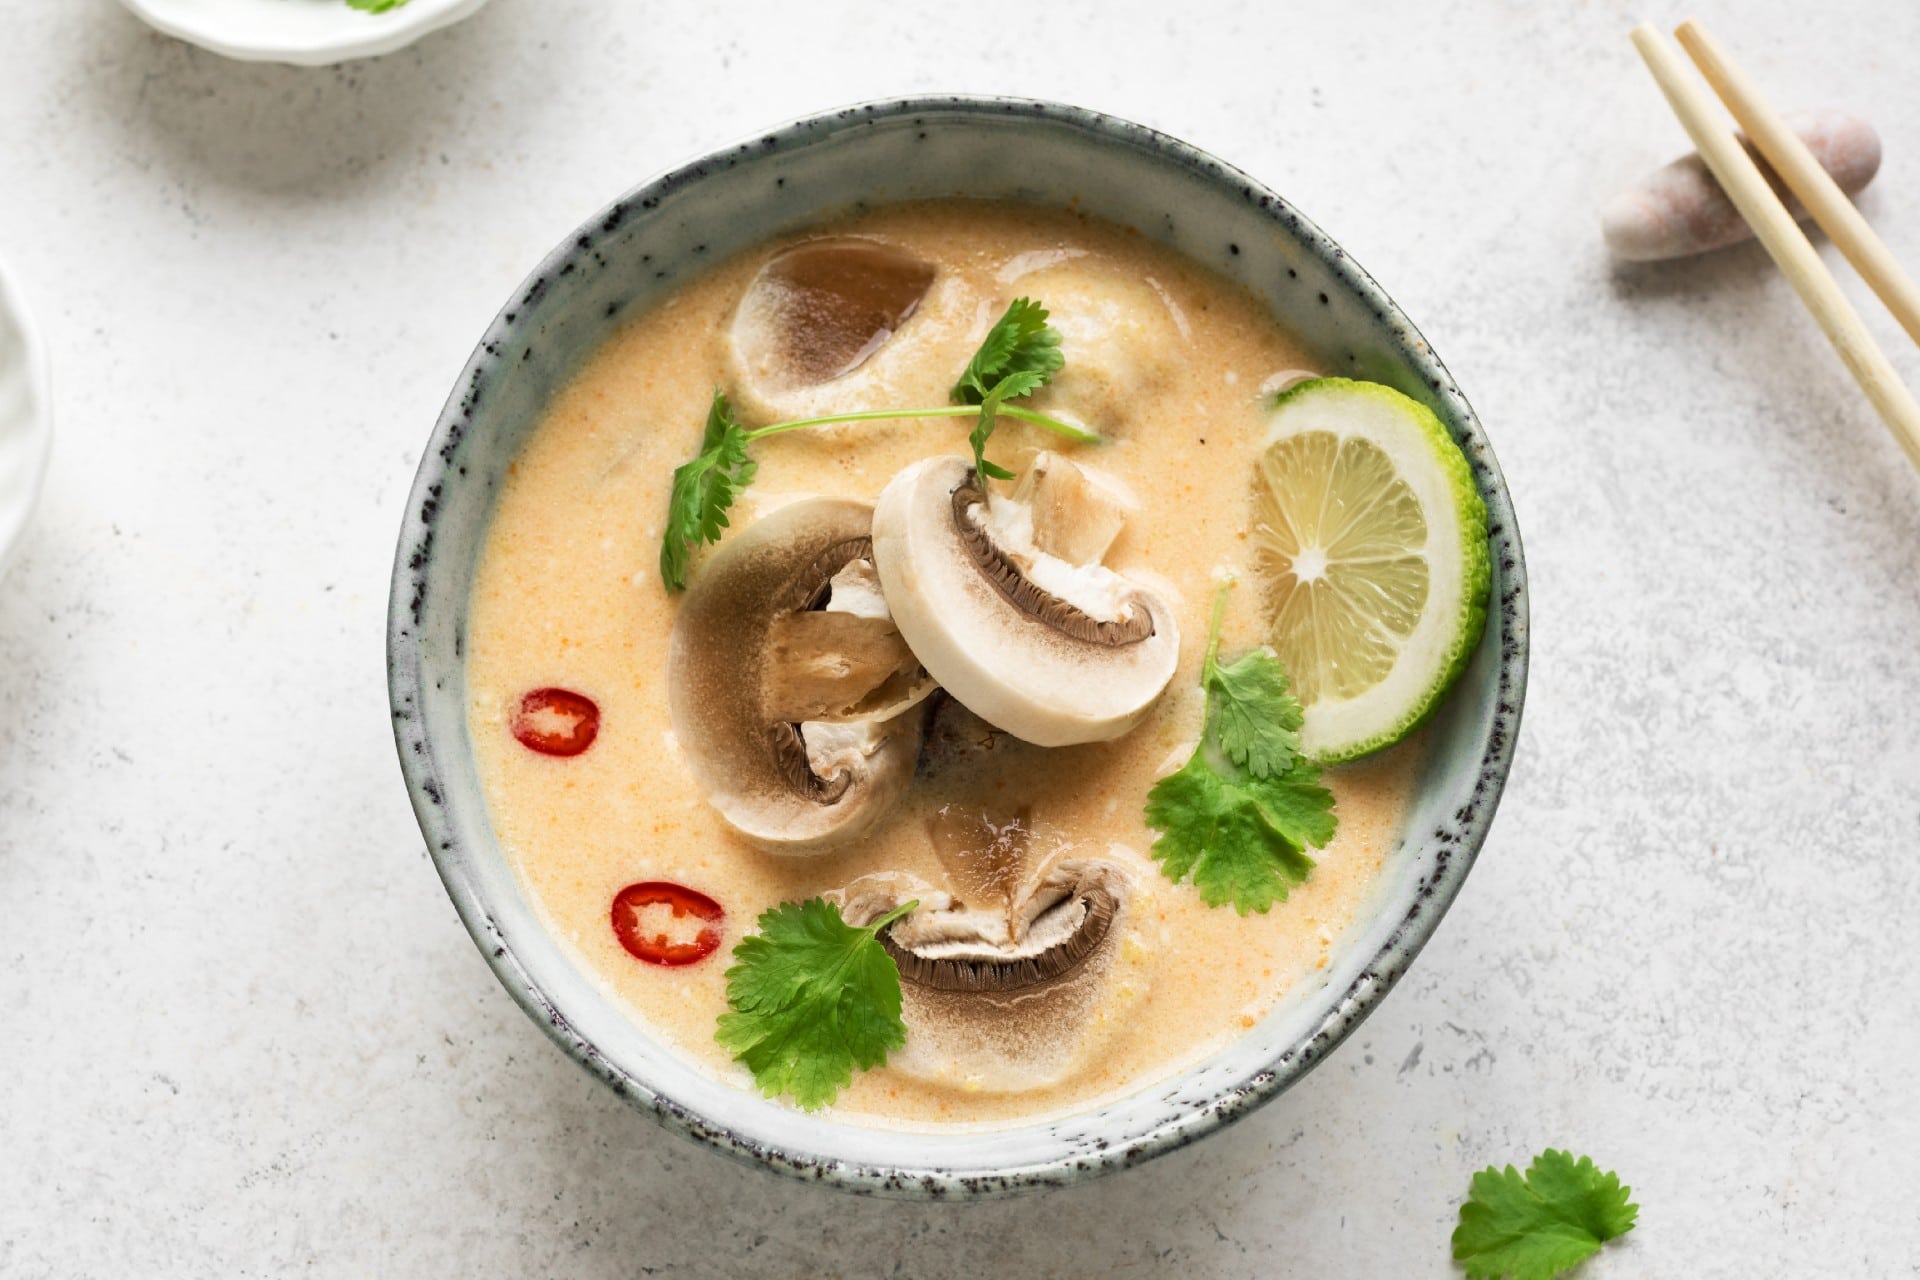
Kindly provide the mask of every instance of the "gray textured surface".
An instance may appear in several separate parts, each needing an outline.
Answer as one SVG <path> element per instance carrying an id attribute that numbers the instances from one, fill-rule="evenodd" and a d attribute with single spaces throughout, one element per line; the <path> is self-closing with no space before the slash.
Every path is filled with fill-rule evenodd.
<path id="1" fill-rule="evenodd" d="M 1624 41 L 1632 6 L 1376 3 L 1362 26 L 1332 5 L 1187 4 L 1177 19 L 1089 3 L 980 5 L 857 21 L 853 7 L 498 1 L 470 23 L 382 61 L 317 72 L 237 66 L 153 35 L 109 4 L 9 5 L 0 52 L 0 243 L 48 330 L 61 424 L 47 498 L 0 605 L 0 1275 L 907 1275 L 939 1278 L 1012 1267 L 1043 1276 L 1443 1275 L 1452 1211 L 1473 1168 L 1567 1143 L 1619 1169 L 1644 1203 L 1643 1226 L 1590 1276 L 1905 1275 L 1920 1221 L 1912 1063 L 1920 1051 L 1920 864 L 1920 645 L 1920 487 L 1757 249 L 1678 266 L 1615 271 L 1600 257 L 1593 214 L 1605 193 L 1683 145 Z M 1237 161 L 1301 204 L 1383 280 L 1449 361 L 1500 449 L 1528 541 L 1536 641 L 1527 722 L 1507 801 L 1478 871 L 1410 978 L 1330 1063 L 1253 1120 L 1146 1168 L 1068 1193 L 984 1206 L 879 1205 L 770 1179 L 666 1136 L 582 1076 L 510 1006 L 458 926 L 421 851 L 390 754 L 379 642 L 388 555 L 420 441 L 482 323 L 525 269 L 587 211 L 646 173 L 758 126 L 839 100 L 944 87 L 1056 96 L 1145 120 Z M 1813 21 L 1801 5 L 1697 5 L 1783 104 L 1850 105 L 1881 124 L 1889 164 L 1863 203 L 1901 257 L 1920 263 L 1920 8 L 1858 1 Z M 1878 311 L 1867 314 L 1911 380 L 1920 362 Z M 979 32 L 1011 30 L 1028 43 L 989 60 Z"/>

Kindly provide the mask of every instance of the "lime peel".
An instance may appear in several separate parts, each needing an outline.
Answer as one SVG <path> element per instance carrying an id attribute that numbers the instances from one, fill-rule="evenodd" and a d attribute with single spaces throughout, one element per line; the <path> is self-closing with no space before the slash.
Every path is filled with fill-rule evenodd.
<path id="1" fill-rule="evenodd" d="M 1291 675 L 1305 711 L 1302 750 L 1323 764 L 1347 761 L 1399 742 L 1432 716 L 1476 649 L 1484 628 L 1491 577 L 1486 511 L 1466 458 L 1432 409 L 1388 387 L 1341 378 L 1321 378 L 1294 385 L 1270 401 L 1267 442 L 1254 479 L 1254 565 L 1263 584 L 1272 645 Z"/>

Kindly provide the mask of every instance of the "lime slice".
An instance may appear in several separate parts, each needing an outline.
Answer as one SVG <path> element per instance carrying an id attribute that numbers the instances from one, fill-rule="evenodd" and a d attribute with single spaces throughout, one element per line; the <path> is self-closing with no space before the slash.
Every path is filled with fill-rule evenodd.
<path id="1" fill-rule="evenodd" d="M 1289 673 L 1305 714 L 1302 749 L 1324 763 L 1351 759 L 1398 742 L 1431 715 L 1468 660 L 1483 630 L 1490 576 L 1486 512 L 1465 458 L 1433 411 L 1389 387 L 1325 377 L 1300 384 L 1275 397 L 1254 481 L 1254 565 L 1262 586 L 1272 645 Z"/>

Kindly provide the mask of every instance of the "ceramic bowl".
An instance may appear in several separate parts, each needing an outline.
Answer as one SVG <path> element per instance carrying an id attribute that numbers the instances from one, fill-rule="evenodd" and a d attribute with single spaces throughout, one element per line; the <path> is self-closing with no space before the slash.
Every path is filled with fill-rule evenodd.
<path id="1" fill-rule="evenodd" d="M 0 575 L 7 569 L 36 504 L 51 446 L 52 412 L 46 353 L 18 291 L 5 267 L 0 263 Z"/>
<path id="2" fill-rule="evenodd" d="M 1254 179 L 1176 140 L 1128 122 L 1040 101 L 931 97 L 865 105 L 797 121 L 645 182 L 574 230 L 510 298 L 487 330 L 432 433 L 401 531 L 389 620 L 390 690 L 396 742 L 417 815 L 453 903 L 505 988 L 558 1044 L 622 1096 L 672 1129 L 771 1169 L 862 1191 L 924 1197 L 980 1195 L 1061 1183 L 1140 1161 L 1204 1135 L 1284 1091 L 1345 1038 L 1404 973 L 1454 897 L 1484 839 L 1512 759 L 1527 670 L 1527 608 L 1521 547 L 1505 485 L 1481 426 L 1445 368 L 1381 288 L 1314 224 Z M 543 928 L 492 833 L 469 742 L 461 653 L 471 580 L 500 480 L 553 392 L 619 323 L 727 255 L 861 204 L 963 194 L 1078 207 L 1132 227 L 1244 284 L 1332 370 L 1392 384 L 1432 405 L 1464 448 L 1491 516 L 1494 599 L 1483 643 L 1430 730 L 1425 770 L 1373 914 L 1356 922 L 1316 986 L 1295 993 L 1250 1032 L 1201 1063 L 1105 1106 L 1045 1121 L 987 1131 L 914 1133 L 863 1128 L 766 1100 L 693 1067 L 628 1018 Z"/>
<path id="3" fill-rule="evenodd" d="M 315 66 L 387 54 L 476 12 L 487 0 L 413 0 L 381 14 L 351 9 L 345 0 L 123 0 L 127 7 L 158 30 L 233 59 Z"/>

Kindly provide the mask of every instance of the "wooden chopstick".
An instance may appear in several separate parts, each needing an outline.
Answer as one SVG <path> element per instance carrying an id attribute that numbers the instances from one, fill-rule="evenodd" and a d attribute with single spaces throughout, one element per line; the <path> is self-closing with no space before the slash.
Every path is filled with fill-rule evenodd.
<path id="1" fill-rule="evenodd" d="M 1916 467 L 1920 470 L 1920 407 L 1884 355 L 1797 224 L 1716 109 L 1712 98 L 1691 76 L 1677 52 L 1651 24 L 1641 24 L 1630 37 L 1705 162 L 1827 336 L 1841 358 Z"/>
<path id="2" fill-rule="evenodd" d="M 1920 343 L 1920 289 L 1895 259 L 1852 202 L 1816 160 L 1806 145 L 1765 101 L 1756 86 L 1696 21 L 1689 20 L 1676 29 L 1676 38 L 1760 152 L 1915 341 Z"/>

